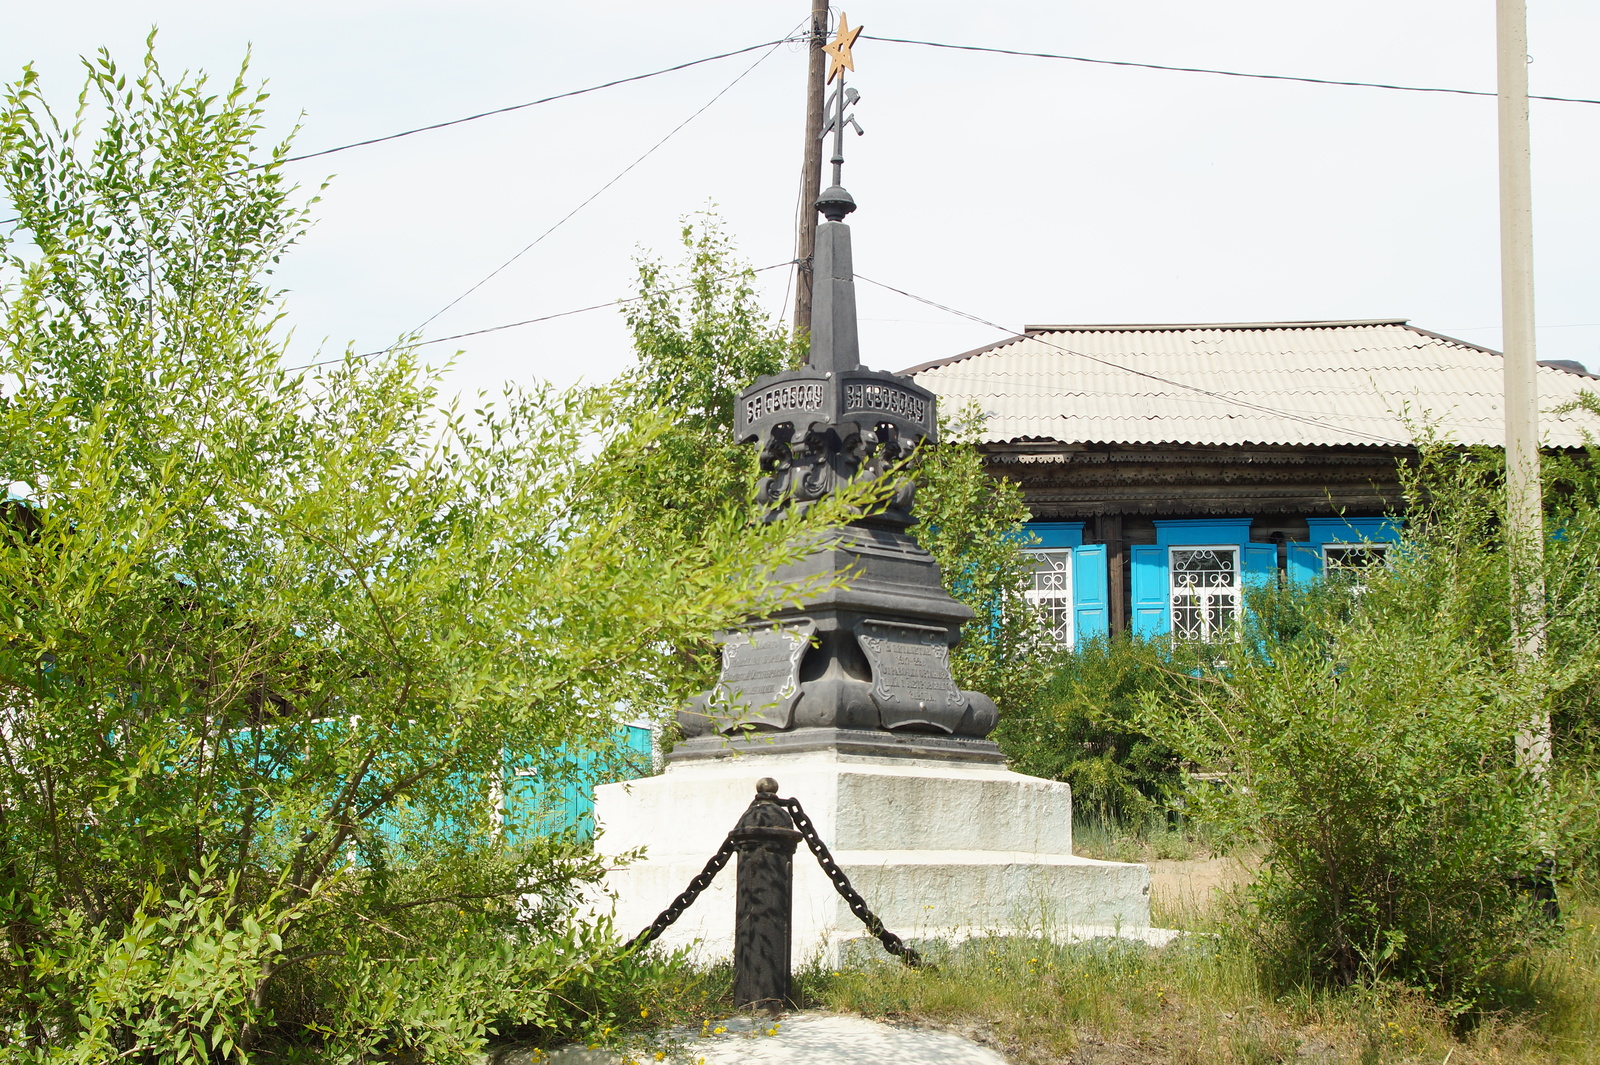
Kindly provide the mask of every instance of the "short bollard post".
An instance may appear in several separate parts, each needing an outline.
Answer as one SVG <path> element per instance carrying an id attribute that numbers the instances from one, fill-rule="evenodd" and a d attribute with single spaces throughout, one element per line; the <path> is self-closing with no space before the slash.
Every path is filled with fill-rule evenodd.
<path id="1" fill-rule="evenodd" d="M 738 854 L 734 962 L 734 1002 L 737 1007 L 780 1009 L 790 1004 L 793 853 L 803 834 L 796 830 L 788 810 L 776 801 L 777 781 L 765 777 L 756 784 L 757 794 L 730 836 Z"/>

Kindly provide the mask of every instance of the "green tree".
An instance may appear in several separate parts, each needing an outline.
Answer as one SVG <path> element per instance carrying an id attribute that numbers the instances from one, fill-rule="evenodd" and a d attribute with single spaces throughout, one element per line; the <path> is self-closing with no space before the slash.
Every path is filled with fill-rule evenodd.
<path id="1" fill-rule="evenodd" d="M 938 562 L 946 590 L 975 611 L 976 618 L 964 626 L 962 643 L 951 654 L 952 671 L 960 687 L 985 693 L 995 700 L 1002 720 L 1029 715 L 1058 655 L 1046 632 L 1042 616 L 1024 597 L 1032 587 L 1034 565 L 1026 549 L 1036 541 L 1025 531 L 1030 515 L 1018 483 L 989 473 L 977 444 L 982 424 L 982 413 L 970 410 L 945 414 L 939 444 L 923 449 L 914 461 L 917 523 L 911 531 Z M 1003 724 L 996 737 L 1003 742 L 1017 730 Z"/>
<path id="2" fill-rule="evenodd" d="M 126 74 L 104 52 L 91 64 L 79 114 L 64 123 L 47 107 L 31 69 L 7 89 L 0 117 L 0 179 L 21 223 L 0 241 L 0 479 L 26 498 L 0 512 L 0 1036 L 9 1060 L 241 1061 L 266 1042 L 298 1042 L 317 1061 L 462 1060 L 492 1023 L 573 1027 L 605 1020 L 606 989 L 640 983 L 649 964 L 617 954 L 607 932 L 570 923 L 570 900 L 598 868 L 571 840 L 507 843 L 491 803 L 507 751 L 539 769 L 560 770 L 559 748 L 608 743 L 618 704 L 690 694 L 700 676 L 672 650 L 804 590 L 777 586 L 768 575 L 841 510 L 764 526 L 710 511 L 686 534 L 656 544 L 618 535 L 649 520 L 634 477 L 674 428 L 619 390 L 512 389 L 467 411 L 439 401 L 439 384 L 405 348 L 367 361 L 352 355 L 307 377 L 284 369 L 272 267 L 303 233 L 308 215 L 280 169 L 288 144 L 257 148 L 265 97 L 241 76 L 219 93 L 201 77 L 165 78 L 153 58 Z"/>
<path id="3" fill-rule="evenodd" d="M 703 213 L 685 220 L 680 234 L 685 256 L 677 270 L 650 256 L 638 258 L 637 298 L 624 310 L 637 363 L 623 378 L 628 387 L 624 410 L 631 413 L 664 412 L 672 422 L 651 451 L 649 469 L 640 469 L 639 490 L 647 493 L 646 524 L 637 531 L 641 538 L 694 538 L 709 517 L 731 510 L 748 515 L 757 468 L 757 449 L 733 443 L 735 396 L 757 378 L 799 366 L 803 356 L 782 326 L 772 322 L 759 306 L 754 288 L 754 272 L 740 259 L 716 215 Z"/>

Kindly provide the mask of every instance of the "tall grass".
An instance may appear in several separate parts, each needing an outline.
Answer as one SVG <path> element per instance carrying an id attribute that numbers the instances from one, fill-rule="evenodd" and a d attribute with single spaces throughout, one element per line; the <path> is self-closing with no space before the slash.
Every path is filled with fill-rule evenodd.
<path id="1" fill-rule="evenodd" d="M 1196 934 L 1160 950 L 1117 940 L 1065 945 L 1042 939 L 975 939 L 934 954 L 934 967 L 911 971 L 887 959 L 847 969 L 812 969 L 802 974 L 796 986 L 810 1005 L 902 1022 L 921 1022 L 965 1032 L 997 1046 L 1017 1062 L 1096 1061 L 1170 1061 L 1201 1065 L 1290 1061 L 1385 1063 L 1450 1061 L 1454 1065 L 1600 1062 L 1600 896 L 1590 889 L 1568 905 L 1566 935 L 1517 959 L 1500 977 L 1508 1010 L 1465 1016 L 1453 1015 L 1423 994 L 1392 981 L 1328 989 L 1305 981 L 1292 990 L 1265 976 L 1240 925 L 1247 911 L 1225 894 L 1166 913 L 1167 921 L 1182 920 Z"/>

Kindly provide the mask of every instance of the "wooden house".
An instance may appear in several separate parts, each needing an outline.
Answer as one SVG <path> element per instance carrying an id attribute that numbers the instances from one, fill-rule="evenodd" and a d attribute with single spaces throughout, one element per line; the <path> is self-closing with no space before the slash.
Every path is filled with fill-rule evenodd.
<path id="1" fill-rule="evenodd" d="M 1019 481 L 1031 511 L 1039 561 L 1034 597 L 1063 643 L 1110 631 L 1209 638 L 1227 629 L 1243 610 L 1243 590 L 1251 580 L 1309 579 L 1332 568 L 1362 566 L 1380 557 L 1404 520 L 1398 466 L 1416 455 L 1415 441 L 1427 434 L 1461 446 L 1502 444 L 1502 357 L 1490 349 L 1391 320 L 1225 324 L 1028 326 L 1022 335 L 903 371 L 938 395 L 945 414 L 974 406 L 985 416 L 980 441 L 991 472 Z M 1577 449 L 1600 423 L 1584 412 L 1554 413 L 1597 382 L 1576 363 L 1543 363 L 1538 373 L 1543 445 Z"/>

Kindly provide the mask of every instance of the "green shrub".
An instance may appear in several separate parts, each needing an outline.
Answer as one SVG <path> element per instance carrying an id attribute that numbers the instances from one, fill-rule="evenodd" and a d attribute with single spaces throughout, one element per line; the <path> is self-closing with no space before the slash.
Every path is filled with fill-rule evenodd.
<path id="1" fill-rule="evenodd" d="M 1145 733 L 1138 722 L 1145 698 L 1152 693 L 1178 693 L 1194 684 L 1195 651 L 1182 645 L 1121 636 L 1111 640 L 1095 639 L 1062 656 L 1034 701 L 1032 712 L 1002 718 L 995 737 L 1017 771 L 1072 784 L 1076 815 L 1094 817 L 1103 823 L 1142 829 L 1151 816 L 1163 813 L 1181 789 L 1182 767 L 1177 752 Z"/>
<path id="2" fill-rule="evenodd" d="M 810 535 L 881 501 L 893 486 L 860 482 L 806 513 L 755 526 L 728 512 L 640 532 L 638 477 L 662 470 L 669 417 L 617 387 L 568 392 L 511 387 L 469 411 L 440 401 L 441 379 L 405 347 L 291 371 L 272 270 L 309 224 L 281 170 L 289 146 L 258 147 L 265 97 L 240 77 L 217 91 L 201 76 L 164 77 L 153 55 L 125 74 L 103 53 L 88 65 L 81 115 L 65 122 L 45 104 L 35 71 L 0 92 L 0 195 L 19 218 L 0 230 L 0 476 L 26 501 L 0 506 L 0 1052 L 8 1059 L 156 1062 L 247 1057 L 247 1048 L 320 1041 L 319 1061 L 425 1053 L 431 1062 L 460 1061 L 495 1013 L 571 1028 L 621 994 L 631 979 L 602 934 L 573 930 L 562 907 L 602 870 L 571 841 L 539 840 L 532 809 L 495 810 L 509 761 L 554 790 L 583 755 L 613 742 L 624 710 L 680 702 L 702 684 L 701 662 L 677 649 L 710 646 L 715 631 L 825 585 L 780 586 L 772 574 L 807 550 Z M 609 975 L 580 996 L 573 981 L 599 966 Z"/>
<path id="3" fill-rule="evenodd" d="M 1581 798 L 1589 770 L 1579 726 L 1561 726 L 1560 711 L 1595 682 L 1597 662 L 1592 630 L 1582 635 L 1569 619 L 1595 616 L 1588 602 L 1599 555 L 1591 506 L 1567 506 L 1551 548 L 1549 652 L 1542 661 L 1517 663 L 1510 652 L 1509 577 L 1498 519 L 1499 483 L 1495 464 L 1457 452 L 1431 450 L 1411 477 L 1407 532 L 1389 567 L 1367 573 L 1363 583 L 1268 591 L 1252 598 L 1253 623 L 1225 665 L 1204 666 L 1193 686 L 1145 695 L 1144 727 L 1192 761 L 1226 774 L 1221 786 L 1196 785 L 1189 796 L 1203 814 L 1228 830 L 1254 835 L 1264 848 L 1262 873 L 1252 889 L 1255 940 L 1265 966 L 1281 979 L 1336 983 L 1398 979 L 1461 1011 L 1492 1004 L 1501 997 L 1505 969 L 1539 937 L 1554 933 L 1528 889 L 1529 876 L 1544 858 L 1565 862 L 1594 851 L 1593 804 Z M 1517 764 L 1515 736 L 1552 711 L 1558 720 L 1556 765 L 1541 775 Z"/>

